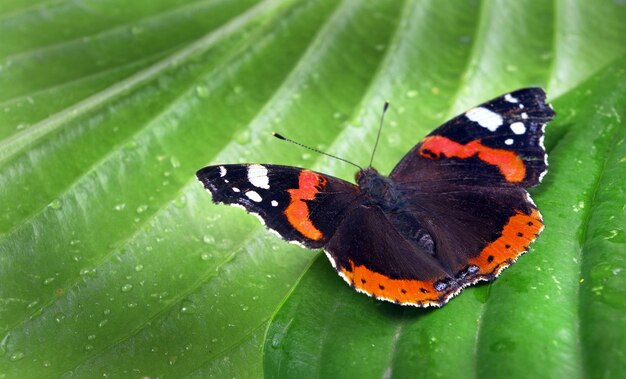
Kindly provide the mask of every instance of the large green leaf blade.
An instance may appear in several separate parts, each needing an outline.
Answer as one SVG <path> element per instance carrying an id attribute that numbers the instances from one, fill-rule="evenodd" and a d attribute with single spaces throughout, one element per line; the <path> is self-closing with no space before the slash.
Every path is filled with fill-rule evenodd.
<path id="1" fill-rule="evenodd" d="M 624 53 L 624 6 L 617 2 L 591 6 L 587 2 L 495 1 L 476 2 L 317 0 L 222 1 L 34 1 L 4 1 L 0 8 L 0 197 L 0 374 L 10 377 L 181 376 L 255 377 L 307 372 L 318 375 L 413 376 L 417 371 L 429 376 L 522 376 L 541 367 L 527 358 L 538 344 L 553 346 L 544 375 L 570 375 L 582 370 L 592 377 L 620 373 L 624 361 L 596 353 L 600 348 L 617 352 L 624 341 L 623 324 L 623 214 L 622 145 L 614 143 L 623 133 L 622 60 L 600 75 L 600 68 Z M 555 102 L 560 120 L 551 125 L 546 142 L 554 160 L 547 181 L 533 193 L 550 225 L 535 247 L 495 284 L 471 289 L 439 311 L 407 309 L 373 301 L 348 289 L 318 254 L 285 244 L 240 210 L 213 205 L 192 174 L 206 163 L 259 162 L 303 165 L 349 179 L 353 174 L 351 167 L 271 139 L 272 129 L 363 165 L 368 161 L 384 99 L 393 102 L 374 164 L 384 173 L 432 127 L 477 102 L 524 85 L 547 85 L 550 96 L 564 94 Z M 580 263 L 557 255 L 560 248 L 573 248 L 580 242 Z M 567 172 L 573 160 L 591 174 L 582 178 Z M 544 339 L 520 344 L 541 331 L 538 318 L 546 318 Z M 580 116 L 595 127 L 568 132 Z M 537 290 L 519 293 L 529 282 L 547 281 Z M 440 357 L 456 356 L 455 364 Z M 590 143 L 596 151 L 583 151 Z"/>
<path id="2" fill-rule="evenodd" d="M 626 116 L 626 74 L 623 60 L 619 60 L 588 81 L 554 102 L 557 113 L 562 113 L 547 129 L 547 143 L 550 153 L 550 172 L 542 186 L 533 191 L 534 198 L 543 213 L 546 229 L 531 251 L 492 284 L 469 289 L 441 310 L 425 310 L 397 307 L 353 294 L 340 278 L 334 276 L 324 257 L 317 260 L 273 319 L 267 334 L 265 353 L 265 369 L 271 376 L 288 377 L 304 373 L 311 376 L 328 376 L 338 372 L 343 376 L 379 377 L 394 374 L 403 377 L 419 372 L 431 376 L 458 377 L 473 372 L 482 377 L 516 376 L 576 377 L 586 373 L 591 377 L 600 377 L 623 371 L 626 361 L 620 354 L 626 340 L 624 332 L 607 333 L 606 329 L 622 330 L 625 309 L 622 268 L 624 257 L 623 225 L 624 217 L 623 177 L 614 175 L 623 170 L 618 159 L 626 133 L 621 120 Z M 585 175 L 572 175 L 572 163 Z M 606 250 L 592 247 L 609 244 Z M 456 357 L 454 366 L 448 361 L 451 356 Z M 597 219 L 610 221 L 607 226 Z M 588 258 L 584 252 L 593 249 Z"/>

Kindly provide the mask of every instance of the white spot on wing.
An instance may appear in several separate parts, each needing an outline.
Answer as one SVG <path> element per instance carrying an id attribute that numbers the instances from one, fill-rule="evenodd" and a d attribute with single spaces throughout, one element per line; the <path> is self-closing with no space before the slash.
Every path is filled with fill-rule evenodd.
<path id="1" fill-rule="evenodd" d="M 506 145 L 512 145 L 514 141 L 513 139 L 509 138 L 510 139 L 506 139 L 505 142 Z"/>
<path id="2" fill-rule="evenodd" d="M 272 200 L 271 203 L 272 206 L 274 207 L 278 206 L 278 202 L 276 200 Z"/>
<path id="3" fill-rule="evenodd" d="M 522 112 L 521 115 L 522 119 L 528 119 L 528 116 L 526 112 Z"/>
<path id="4" fill-rule="evenodd" d="M 465 113 L 465 116 L 472 121 L 477 122 L 481 126 L 493 132 L 495 132 L 499 126 L 503 125 L 503 118 L 498 114 L 487 109 L 483 107 L 478 107 L 470 110 Z"/>
<path id="5" fill-rule="evenodd" d="M 517 103 L 519 102 L 517 98 L 514 97 L 510 94 L 506 94 L 504 97 L 504 99 L 508 102 L 513 103 Z"/>
<path id="6" fill-rule="evenodd" d="M 519 135 L 523 134 L 526 132 L 526 128 L 524 124 L 521 122 L 515 122 L 510 125 L 511 130 L 516 134 Z"/>
<path id="7" fill-rule="evenodd" d="M 268 172 L 267 168 L 261 165 L 250 165 L 247 172 L 248 178 L 251 184 L 259 188 L 268 189 L 270 188 L 269 183 Z"/>
<path id="8" fill-rule="evenodd" d="M 239 193 L 240 191 L 240 189 L 236 187 L 234 187 L 231 189 L 235 192 Z"/>
<path id="9" fill-rule="evenodd" d="M 225 167 L 221 166 L 219 166 L 220 173 L 220 177 L 224 177 L 226 175 L 227 171 Z"/>
<path id="10" fill-rule="evenodd" d="M 253 191 L 247 191 L 245 194 L 249 199 L 256 202 L 260 202 L 263 200 L 262 198 L 257 192 Z"/>

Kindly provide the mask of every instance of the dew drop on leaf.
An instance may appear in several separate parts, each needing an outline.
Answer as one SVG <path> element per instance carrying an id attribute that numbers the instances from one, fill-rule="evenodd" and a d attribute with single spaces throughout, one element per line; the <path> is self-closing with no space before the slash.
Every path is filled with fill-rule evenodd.
<path id="1" fill-rule="evenodd" d="M 23 352 L 19 351 L 14 351 L 9 357 L 10 361 L 15 362 L 20 360 L 24 358 L 25 354 Z"/>
<path id="2" fill-rule="evenodd" d="M 62 322 L 65 318 L 66 317 L 64 313 L 58 312 L 60 313 L 56 313 L 54 316 L 55 321 L 58 323 Z"/>
<path id="3" fill-rule="evenodd" d="M 238 133 L 235 137 L 235 141 L 239 144 L 245 144 L 249 142 L 251 138 L 251 136 L 249 130 L 245 129 Z"/>
<path id="4" fill-rule="evenodd" d="M 195 313 L 196 307 L 196 306 L 192 301 L 188 300 L 183 300 L 180 307 L 180 313 L 185 315 L 189 315 Z"/>
<path id="5" fill-rule="evenodd" d="M 208 87 L 205 85 L 198 85 L 195 90 L 197 94 L 200 98 L 208 98 L 210 94 L 209 91 Z"/>
<path id="6" fill-rule="evenodd" d="M 57 210 L 61 209 L 62 205 L 60 200 L 56 199 L 49 203 L 49 207 L 52 209 Z"/>
<path id="7" fill-rule="evenodd" d="M 416 90 L 410 90 L 406 92 L 406 96 L 410 98 L 414 98 L 415 97 L 420 93 Z"/>
<path id="8" fill-rule="evenodd" d="M 185 195 L 183 194 L 174 200 L 174 206 L 181 209 L 185 207 L 187 203 L 187 199 Z"/>

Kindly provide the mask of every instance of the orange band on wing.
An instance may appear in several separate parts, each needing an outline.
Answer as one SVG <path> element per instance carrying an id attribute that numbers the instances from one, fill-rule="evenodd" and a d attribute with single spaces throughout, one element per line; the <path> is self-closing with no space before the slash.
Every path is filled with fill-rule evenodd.
<path id="1" fill-rule="evenodd" d="M 512 264 L 519 255 L 528 249 L 529 244 L 534 241 L 543 228 L 543 224 L 540 213 L 534 208 L 529 215 L 519 212 L 510 218 L 504 228 L 500 237 L 488 245 L 481 251 L 480 255 L 470 260 L 469 264 L 475 265 L 479 267 L 478 276 L 489 276 L 496 275 L 505 268 Z"/>
<path id="2" fill-rule="evenodd" d="M 357 289 L 370 295 L 379 298 L 383 298 L 400 303 L 408 303 L 422 306 L 425 305 L 441 305 L 442 293 L 435 290 L 434 284 L 437 280 L 429 281 L 424 281 L 405 279 L 393 279 L 379 273 L 373 271 L 362 265 L 356 265 L 350 259 L 351 271 L 345 268 L 341 268 L 341 272 L 346 279 Z"/>
<path id="3" fill-rule="evenodd" d="M 290 203 L 285 210 L 284 213 L 287 218 L 289 223 L 304 236 L 313 240 L 318 240 L 323 237 L 323 233 L 314 226 L 309 217 L 309 210 L 305 200 L 313 200 L 316 194 L 326 186 L 326 179 L 310 171 L 305 170 L 300 173 L 298 178 L 299 184 L 297 189 L 288 189 L 291 197 Z"/>
<path id="4" fill-rule="evenodd" d="M 430 159 L 437 158 L 442 154 L 448 158 L 454 157 L 464 159 L 477 155 L 478 158 L 488 164 L 496 166 L 508 182 L 521 182 L 526 177 L 526 169 L 524 163 L 516 153 L 508 150 L 492 148 L 484 145 L 478 140 L 474 140 L 464 145 L 442 136 L 431 136 L 425 138 L 419 150 L 420 155 Z"/>

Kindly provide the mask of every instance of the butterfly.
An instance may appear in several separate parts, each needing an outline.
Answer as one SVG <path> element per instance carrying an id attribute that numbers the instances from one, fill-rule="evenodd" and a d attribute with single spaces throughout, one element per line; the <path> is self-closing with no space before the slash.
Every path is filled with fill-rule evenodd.
<path id="1" fill-rule="evenodd" d="M 387 177 L 370 166 L 359 170 L 355 177 L 356 184 L 325 174 L 298 167 L 263 164 L 226 164 L 209 166 L 197 171 L 197 178 L 211 194 L 214 202 L 243 207 L 260 218 L 266 226 L 287 241 L 312 249 L 322 249 L 339 275 L 356 290 L 381 300 L 420 307 L 444 305 L 464 288 L 477 282 L 492 280 L 526 251 L 544 228 L 542 216 L 526 190 L 540 183 L 547 170 L 547 157 L 543 143 L 545 126 L 555 115 L 542 88 L 524 88 L 490 100 L 451 119 L 426 136 L 403 157 Z"/>

